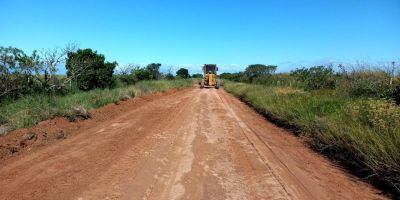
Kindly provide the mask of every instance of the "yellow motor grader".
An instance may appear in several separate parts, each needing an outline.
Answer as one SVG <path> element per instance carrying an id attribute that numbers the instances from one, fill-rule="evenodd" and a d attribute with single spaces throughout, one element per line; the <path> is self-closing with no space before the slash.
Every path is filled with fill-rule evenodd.
<path id="1" fill-rule="evenodd" d="M 218 68 L 216 64 L 205 64 L 203 67 L 203 78 L 200 83 L 200 88 L 209 87 L 214 87 L 217 89 L 219 89 L 220 85 L 220 80 L 217 79 L 217 74 Z"/>

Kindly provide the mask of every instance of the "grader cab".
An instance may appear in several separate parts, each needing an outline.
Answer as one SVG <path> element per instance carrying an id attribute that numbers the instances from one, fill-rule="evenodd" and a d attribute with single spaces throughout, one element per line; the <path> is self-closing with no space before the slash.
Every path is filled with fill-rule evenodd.
<path id="1" fill-rule="evenodd" d="M 200 84 L 200 88 L 209 87 L 214 87 L 218 90 L 220 86 L 220 82 L 217 78 L 217 74 L 218 68 L 216 64 L 205 64 L 203 67 L 203 79 L 202 79 Z"/>

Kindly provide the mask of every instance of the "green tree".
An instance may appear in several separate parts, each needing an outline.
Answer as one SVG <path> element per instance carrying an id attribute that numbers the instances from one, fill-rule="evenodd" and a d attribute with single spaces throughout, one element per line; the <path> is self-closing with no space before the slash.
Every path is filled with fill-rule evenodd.
<path id="1" fill-rule="evenodd" d="M 336 88 L 335 87 L 335 80 L 334 73 L 332 67 L 320 66 L 314 66 L 316 67 L 307 68 L 303 68 L 297 69 L 291 72 L 292 77 L 293 76 L 299 81 L 303 83 L 306 90 L 330 89 Z"/>
<path id="2" fill-rule="evenodd" d="M 253 82 L 254 79 L 261 78 L 266 78 L 273 74 L 276 71 L 277 67 L 277 66 L 272 65 L 256 64 L 252 64 L 247 67 L 244 72 L 245 76 L 249 79 L 249 82 Z"/>
<path id="3" fill-rule="evenodd" d="M 169 80 L 173 80 L 175 78 L 173 74 L 171 73 L 166 73 L 164 76 L 165 79 Z"/>
<path id="4" fill-rule="evenodd" d="M 67 76 L 76 81 L 78 88 L 82 90 L 88 90 L 96 88 L 102 88 L 109 87 L 114 83 L 113 74 L 114 70 L 117 64 L 116 62 L 105 62 L 105 58 L 103 54 L 99 54 L 91 49 L 80 49 L 76 52 L 69 52 L 66 64 L 67 72 Z"/>
<path id="5" fill-rule="evenodd" d="M 193 78 L 203 78 L 203 75 L 199 73 L 195 73 L 197 74 L 193 74 L 192 77 Z"/>
<path id="6" fill-rule="evenodd" d="M 190 77 L 188 69 L 182 68 L 180 68 L 176 73 L 177 76 L 185 79 L 187 78 L 191 78 Z"/>
<path id="7" fill-rule="evenodd" d="M 148 70 L 145 68 L 138 68 L 134 70 L 134 74 L 135 78 L 139 81 L 144 80 L 148 80 L 152 79 L 153 76 L 152 75 L 149 70 Z"/>
<path id="8" fill-rule="evenodd" d="M 34 76 L 35 74 L 38 75 L 38 70 L 40 67 L 41 61 L 35 49 L 30 57 L 20 49 L 12 47 L 0 47 L 0 99 L 6 96 L 11 96 L 16 97 L 23 94 L 41 89 L 41 86 L 39 76 Z"/>
<path id="9" fill-rule="evenodd" d="M 139 66 L 133 64 L 129 64 L 127 65 L 119 66 L 119 74 L 117 77 L 121 80 L 119 81 L 123 82 L 123 83 L 128 85 L 136 83 L 138 79 L 135 76 L 135 70 L 139 68 Z"/>
<path id="10" fill-rule="evenodd" d="M 161 64 L 159 63 L 151 63 L 147 65 L 146 70 L 149 72 L 150 76 L 149 78 L 155 80 L 157 80 L 161 78 L 161 72 L 160 74 L 159 70 L 161 66 Z"/>

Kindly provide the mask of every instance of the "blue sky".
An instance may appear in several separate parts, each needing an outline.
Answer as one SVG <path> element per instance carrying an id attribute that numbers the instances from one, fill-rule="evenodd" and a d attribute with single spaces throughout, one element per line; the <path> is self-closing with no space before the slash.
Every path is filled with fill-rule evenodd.
<path id="1" fill-rule="evenodd" d="M 322 0 L 318 1 L 300 0 L 277 0 L 273 1 L 261 0 L 205 0 L 201 1 L 181 0 L 150 0 L 126 1 L 42 0 L 34 1 L 0 0 L 0 15 L 2 22 L 0 29 L 0 46 L 14 46 L 29 52 L 35 49 L 40 49 L 63 45 L 70 41 L 78 42 L 80 48 L 91 48 L 105 55 L 107 60 L 116 61 L 121 64 L 133 63 L 142 65 L 152 62 L 161 62 L 164 69 L 172 66 L 174 70 L 181 66 L 189 68 L 191 73 L 200 71 L 200 66 L 205 63 L 217 63 L 223 71 L 237 71 L 252 63 L 274 64 L 279 66 L 279 71 L 288 71 L 297 67 L 334 62 L 351 62 L 359 60 L 375 62 L 388 61 L 400 61 L 400 0 Z"/>

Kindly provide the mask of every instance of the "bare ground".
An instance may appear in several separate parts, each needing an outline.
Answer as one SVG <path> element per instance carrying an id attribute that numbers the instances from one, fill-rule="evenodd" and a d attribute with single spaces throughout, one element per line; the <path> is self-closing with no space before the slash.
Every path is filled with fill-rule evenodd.
<path id="1" fill-rule="evenodd" d="M 60 118 L 46 121 L 29 130 L 19 130 L 0 138 L 0 199 L 385 199 L 377 190 L 341 170 L 323 157 L 313 152 L 298 138 L 268 122 L 244 104 L 223 90 L 190 88 L 185 90 L 153 95 L 123 102 L 119 105 L 110 105 L 92 112 L 92 119 L 72 123 Z M 28 133 L 34 133 L 35 137 L 31 138 L 21 145 L 21 138 L 26 138 Z M 61 130 L 66 137 L 59 137 Z"/>

